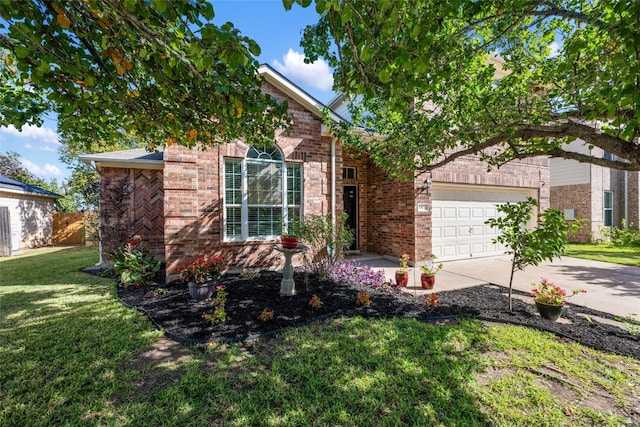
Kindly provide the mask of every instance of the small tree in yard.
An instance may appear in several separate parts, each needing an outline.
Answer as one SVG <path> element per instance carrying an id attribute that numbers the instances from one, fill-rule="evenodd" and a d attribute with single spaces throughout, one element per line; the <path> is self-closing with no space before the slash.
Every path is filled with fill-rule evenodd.
<path id="1" fill-rule="evenodd" d="M 506 253 L 512 255 L 512 263 L 509 287 L 508 309 L 512 311 L 512 284 L 515 271 L 521 270 L 531 265 L 537 266 L 543 260 L 551 261 L 564 253 L 566 237 L 574 227 L 569 225 L 560 211 L 553 209 L 547 209 L 539 215 L 537 229 L 529 230 L 527 226 L 532 217 L 533 209 L 539 205 L 536 200 L 530 197 L 526 201 L 499 205 L 496 209 L 505 216 L 488 219 L 485 223 L 493 228 L 497 228 L 500 232 L 499 236 L 493 239 L 493 243 L 499 243 L 505 245 L 508 249 Z"/>

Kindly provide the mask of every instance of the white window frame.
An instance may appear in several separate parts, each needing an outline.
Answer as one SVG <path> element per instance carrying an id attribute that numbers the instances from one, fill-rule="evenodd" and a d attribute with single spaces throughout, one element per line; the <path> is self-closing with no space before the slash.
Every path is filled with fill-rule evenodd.
<path id="1" fill-rule="evenodd" d="M 613 227 L 614 219 L 613 215 L 614 199 L 614 191 L 603 191 L 603 225 L 606 227 Z M 610 193 L 611 206 L 607 208 L 607 197 Z M 611 223 L 607 225 L 607 212 L 610 212 Z"/>
<path id="2" fill-rule="evenodd" d="M 286 228 L 289 221 L 288 214 L 291 207 L 299 209 L 299 218 L 302 218 L 302 214 L 304 203 L 304 197 L 303 184 L 304 180 L 302 164 L 295 162 L 285 162 L 281 152 L 278 148 L 281 160 L 272 160 L 261 155 L 257 158 L 224 158 L 223 165 L 223 235 L 224 241 L 229 242 L 252 241 L 264 241 L 278 239 L 280 234 L 267 235 L 263 236 L 249 236 L 249 222 L 248 181 L 247 164 L 252 163 L 276 163 L 280 169 L 281 189 L 281 198 L 282 220 L 283 228 Z M 236 205 L 227 205 L 227 200 L 226 196 L 227 188 L 226 176 L 227 168 L 227 161 L 235 161 L 240 161 L 241 169 L 241 185 L 240 189 L 242 196 L 242 202 L 240 206 Z M 300 191 L 300 205 L 288 205 L 288 166 L 296 165 L 299 169 Z M 228 207 L 241 207 L 241 236 L 228 236 L 227 215 Z M 270 208 L 276 205 L 265 205 L 264 207 Z"/>

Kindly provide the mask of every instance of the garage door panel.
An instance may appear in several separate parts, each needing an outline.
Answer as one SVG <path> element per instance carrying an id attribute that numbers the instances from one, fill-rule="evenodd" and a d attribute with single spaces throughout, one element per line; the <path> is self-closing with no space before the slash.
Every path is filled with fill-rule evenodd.
<path id="1" fill-rule="evenodd" d="M 442 228 L 443 232 L 443 236 L 444 238 L 451 237 L 456 237 L 457 235 L 455 226 L 447 226 L 449 227 L 444 227 Z"/>
<path id="2" fill-rule="evenodd" d="M 457 208 L 455 207 L 446 207 L 442 209 L 442 218 L 445 219 L 457 219 L 458 215 Z"/>
<path id="3" fill-rule="evenodd" d="M 473 188 L 458 189 L 451 186 L 433 189 L 432 214 L 432 252 L 441 260 L 463 259 L 481 256 L 493 256 L 503 254 L 505 250 L 503 245 L 495 244 L 490 241 L 498 235 L 497 230 L 484 224 L 487 219 L 503 215 L 498 213 L 496 206 L 506 202 L 515 202 L 524 200 L 529 196 L 535 196 L 535 190 L 526 189 L 492 188 Z"/>

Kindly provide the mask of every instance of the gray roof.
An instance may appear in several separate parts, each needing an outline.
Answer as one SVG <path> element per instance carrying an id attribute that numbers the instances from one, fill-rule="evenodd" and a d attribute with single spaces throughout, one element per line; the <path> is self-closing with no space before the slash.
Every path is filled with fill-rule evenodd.
<path id="1" fill-rule="evenodd" d="M 10 190 L 15 192 L 26 193 L 47 197 L 55 198 L 59 198 L 63 197 L 63 196 L 33 185 L 29 184 L 7 177 L 3 175 L 0 175 L 0 189 Z"/>
<path id="2" fill-rule="evenodd" d="M 104 153 L 82 155 L 80 158 L 83 162 L 88 163 L 92 161 L 101 162 L 107 161 L 112 162 L 116 162 L 120 161 L 125 162 L 148 163 L 163 163 L 163 151 L 155 152 L 149 152 L 143 148 L 139 148 L 135 149 L 108 152 Z"/>

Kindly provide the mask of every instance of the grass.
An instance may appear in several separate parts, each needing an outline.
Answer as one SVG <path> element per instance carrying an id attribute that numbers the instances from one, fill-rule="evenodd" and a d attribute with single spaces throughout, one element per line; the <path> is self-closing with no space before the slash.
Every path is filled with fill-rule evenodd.
<path id="1" fill-rule="evenodd" d="M 428 425 L 441 426 L 590 425 L 609 426 L 630 425 L 627 408 L 640 406 L 640 360 L 599 352 L 531 329 L 509 326 L 488 326 L 476 321 L 464 321 L 457 325 L 435 326 L 408 319 L 340 319 L 321 325 L 295 329 L 276 338 L 249 344 L 186 348 L 160 337 L 144 316 L 117 303 L 114 282 L 78 272 L 98 260 L 94 249 L 77 248 L 38 252 L 25 256 L 0 259 L 0 425 L 7 425 L 233 425 Z"/>
<path id="2" fill-rule="evenodd" d="M 618 246 L 602 243 L 604 244 L 567 244 L 565 255 L 568 256 L 612 263 L 640 267 L 640 248 L 636 247 L 630 247 Z"/>

